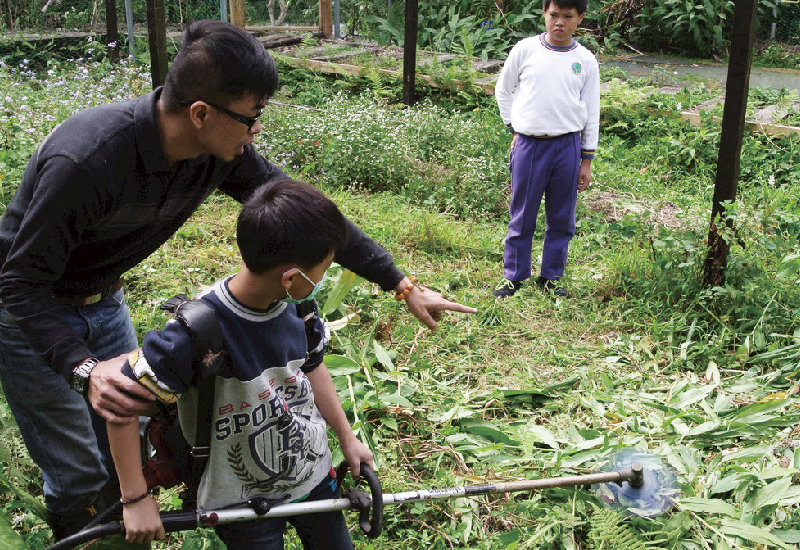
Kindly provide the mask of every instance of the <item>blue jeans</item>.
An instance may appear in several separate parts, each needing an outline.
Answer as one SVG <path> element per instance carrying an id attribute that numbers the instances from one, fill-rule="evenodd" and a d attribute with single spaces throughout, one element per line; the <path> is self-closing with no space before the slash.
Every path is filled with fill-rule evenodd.
<path id="1" fill-rule="evenodd" d="M 287 521 L 293 525 L 306 550 L 352 550 L 353 546 L 343 513 L 337 510 L 336 512 L 324 512 L 280 518 L 269 518 L 251 522 L 235 523 L 218 526 L 214 529 L 229 550 L 284 550 L 283 536 Z M 339 498 L 337 481 L 328 475 L 309 495 L 306 501 L 312 501 Z"/>
<path id="2" fill-rule="evenodd" d="M 12 317 L 5 308 L 0 306 L 0 379 L 6 399 L 14 415 L 30 454 L 42 471 L 46 507 L 53 513 L 70 514 L 91 506 L 111 478 L 114 483 L 116 476 L 110 454 L 105 424 L 83 397 L 72 391 L 63 377 L 57 373 L 31 348 Z M 64 316 L 76 334 L 84 340 L 93 354 L 101 360 L 109 359 L 137 348 L 137 338 L 121 288 L 108 298 L 92 305 L 76 307 L 62 306 Z"/>

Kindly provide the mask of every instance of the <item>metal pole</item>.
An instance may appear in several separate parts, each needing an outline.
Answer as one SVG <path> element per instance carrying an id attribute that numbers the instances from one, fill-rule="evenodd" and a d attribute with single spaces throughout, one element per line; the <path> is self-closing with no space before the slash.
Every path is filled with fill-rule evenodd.
<path id="1" fill-rule="evenodd" d="M 134 58 L 135 56 L 135 45 L 134 26 L 133 17 L 132 0 L 125 0 L 125 7 L 126 23 L 128 35 L 129 57 Z"/>
<path id="2" fill-rule="evenodd" d="M 227 0 L 220 0 L 220 18 L 221 20 L 226 22 L 229 20 L 228 17 L 228 7 Z"/>
<path id="3" fill-rule="evenodd" d="M 333 0 L 333 14 L 334 38 L 338 40 L 341 38 L 340 31 L 340 0 Z"/>
<path id="4" fill-rule="evenodd" d="M 639 463 L 634 463 L 629 469 L 584 475 L 537 479 L 432 489 L 427 489 L 387 494 L 380 494 L 380 485 L 375 478 L 382 505 L 431 500 L 458 498 L 468 496 L 529 491 L 558 487 L 583 486 L 604 483 L 617 483 L 628 482 L 632 488 L 642 487 L 644 482 L 644 467 Z M 252 520 L 355 509 L 362 510 L 364 502 L 343 498 L 316 501 L 278 504 L 260 511 L 253 507 L 232 508 L 206 511 L 196 510 L 162 512 L 161 516 L 166 532 L 172 532 Z M 46 550 L 65 550 L 94 539 L 122 532 L 122 522 L 114 522 L 85 530 L 56 543 Z M 378 495 L 363 494 L 371 503 Z"/>
<path id="5" fill-rule="evenodd" d="M 774 42 L 776 38 L 776 34 L 777 26 L 776 22 L 771 23 L 770 41 Z M 773 8 L 773 19 L 777 19 L 777 7 Z"/>

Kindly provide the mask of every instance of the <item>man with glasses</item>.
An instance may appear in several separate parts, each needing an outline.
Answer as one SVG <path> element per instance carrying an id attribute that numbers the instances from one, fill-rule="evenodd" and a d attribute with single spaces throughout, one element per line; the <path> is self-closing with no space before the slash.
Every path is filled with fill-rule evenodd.
<path id="1" fill-rule="evenodd" d="M 287 176 L 253 150 L 253 140 L 262 127 L 258 116 L 279 84 L 276 66 L 261 44 L 249 34 L 224 22 L 207 20 L 194 23 L 186 31 L 183 46 L 170 69 L 164 87 L 136 99 L 89 109 L 66 120 L 37 148 L 0 223 L 0 382 L 31 454 L 43 472 L 45 501 L 55 536 L 60 539 L 78 530 L 120 495 L 108 448 L 105 421 L 121 424 L 135 422 L 153 400 L 148 391 L 119 372 L 126 354 L 137 347 L 136 336 L 123 295 L 121 276 L 152 253 L 174 233 L 209 195 L 218 189 L 241 202 L 258 186 Z M 421 292 L 396 266 L 388 253 L 348 221 L 348 244 L 335 261 L 404 298 L 413 314 L 432 329 L 443 310 L 475 312 L 432 291 Z"/>

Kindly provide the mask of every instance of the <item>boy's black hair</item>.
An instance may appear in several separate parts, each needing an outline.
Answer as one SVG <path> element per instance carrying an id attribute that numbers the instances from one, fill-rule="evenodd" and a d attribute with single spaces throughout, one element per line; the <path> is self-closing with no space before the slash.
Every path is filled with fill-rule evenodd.
<path id="1" fill-rule="evenodd" d="M 575 8 L 579 15 L 585 14 L 588 8 L 589 0 L 543 0 L 543 10 L 547 10 L 552 3 L 563 9 L 567 9 Z"/>
<path id="2" fill-rule="evenodd" d="M 347 227 L 345 218 L 334 203 L 321 192 L 309 184 L 291 179 L 283 179 L 260 186 L 244 204 L 237 223 L 237 241 L 245 266 L 255 273 L 261 273 L 285 263 L 297 264 L 304 269 L 309 269 L 321 263 L 331 253 L 343 249 L 347 242 Z"/>
<path id="3" fill-rule="evenodd" d="M 278 87 L 278 73 L 276 64 L 262 44 L 249 33 L 231 24 L 218 20 L 205 19 L 194 22 L 185 31 L 182 46 L 169 69 L 161 99 L 167 112 L 174 113 L 194 101 L 201 100 L 225 104 L 251 93 L 265 100 L 272 96 Z"/>

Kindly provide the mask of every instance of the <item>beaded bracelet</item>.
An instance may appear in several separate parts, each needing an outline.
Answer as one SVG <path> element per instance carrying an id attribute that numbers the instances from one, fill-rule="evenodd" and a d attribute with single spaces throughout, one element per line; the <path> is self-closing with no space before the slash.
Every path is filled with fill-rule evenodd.
<path id="1" fill-rule="evenodd" d="M 409 278 L 410 284 L 406 286 L 406 288 L 396 294 L 395 298 L 398 302 L 406 299 L 412 290 L 416 285 L 417 280 L 415 276 L 412 275 L 407 278 Z"/>
<path id="2" fill-rule="evenodd" d="M 120 499 L 119 502 L 123 505 L 133 504 L 139 502 L 145 498 L 151 495 L 151 492 L 152 491 L 148 490 L 144 493 L 134 498 L 128 499 Z"/>

